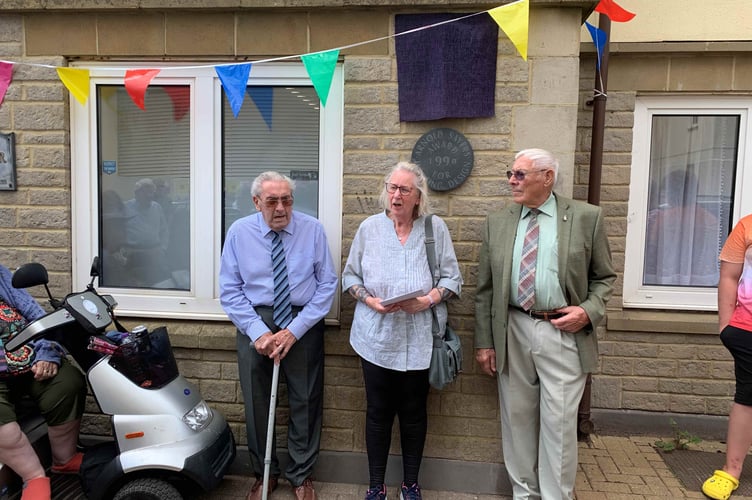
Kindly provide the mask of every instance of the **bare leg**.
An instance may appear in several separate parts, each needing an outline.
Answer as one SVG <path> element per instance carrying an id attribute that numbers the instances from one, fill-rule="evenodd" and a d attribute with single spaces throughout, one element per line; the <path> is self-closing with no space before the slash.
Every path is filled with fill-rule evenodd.
<path id="1" fill-rule="evenodd" d="M 728 427 L 726 460 L 723 470 L 738 479 L 741 474 L 744 460 L 752 444 L 752 407 L 734 403 L 730 411 Z"/>
<path id="2" fill-rule="evenodd" d="M 77 452 L 77 445 L 79 434 L 81 420 L 77 419 L 55 426 L 49 426 L 48 431 L 51 447 L 53 462 L 54 465 L 65 465 Z"/>
<path id="3" fill-rule="evenodd" d="M 27 437 L 22 431 L 16 421 L 6 424 L 0 425 L 0 462 L 7 465 L 21 477 L 24 482 L 41 477 L 45 477 L 45 471 L 41 464 L 37 455 Z"/>

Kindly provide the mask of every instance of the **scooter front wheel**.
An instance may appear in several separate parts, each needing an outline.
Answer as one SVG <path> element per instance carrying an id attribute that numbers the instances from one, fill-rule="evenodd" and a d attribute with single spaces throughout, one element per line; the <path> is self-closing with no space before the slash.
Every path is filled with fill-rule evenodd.
<path id="1" fill-rule="evenodd" d="M 113 500 L 183 500 L 183 496 L 173 485 L 166 481 L 154 478 L 140 478 L 126 484 L 114 495 Z"/>

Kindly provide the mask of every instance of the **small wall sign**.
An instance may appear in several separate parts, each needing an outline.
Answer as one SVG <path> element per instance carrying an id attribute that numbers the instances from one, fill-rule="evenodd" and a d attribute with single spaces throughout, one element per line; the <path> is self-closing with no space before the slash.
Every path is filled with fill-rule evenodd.
<path id="1" fill-rule="evenodd" d="M 474 153 L 468 140 L 459 132 L 450 128 L 436 128 L 427 132 L 417 140 L 412 152 L 412 162 L 418 164 L 426 175 L 429 187 L 435 191 L 448 191 L 459 187 L 470 175 L 474 161 Z"/>
<path id="2" fill-rule="evenodd" d="M 0 190 L 11 191 L 15 191 L 17 187 L 16 184 L 16 172 L 15 149 L 15 133 L 4 134 L 0 133 Z"/>
<path id="3" fill-rule="evenodd" d="M 117 162 L 114 160 L 104 160 L 102 163 L 102 170 L 104 174 L 109 175 L 115 174 L 117 171 Z"/>

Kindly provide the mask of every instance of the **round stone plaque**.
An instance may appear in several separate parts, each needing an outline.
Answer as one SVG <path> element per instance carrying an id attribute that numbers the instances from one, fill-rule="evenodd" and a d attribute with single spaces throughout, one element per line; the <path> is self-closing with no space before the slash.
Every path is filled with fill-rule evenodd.
<path id="1" fill-rule="evenodd" d="M 428 186 L 435 191 L 447 191 L 459 187 L 467 178 L 470 174 L 473 166 L 474 156 L 472 148 L 468 140 L 458 131 L 448 128 L 436 128 L 427 132 L 417 140 L 412 152 L 412 162 L 418 164 L 426 175 Z"/>

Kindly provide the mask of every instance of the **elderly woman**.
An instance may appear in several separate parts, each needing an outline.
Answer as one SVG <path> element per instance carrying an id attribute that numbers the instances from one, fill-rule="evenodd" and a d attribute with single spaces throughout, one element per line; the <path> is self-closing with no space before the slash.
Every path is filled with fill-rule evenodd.
<path id="1" fill-rule="evenodd" d="M 24 395 L 29 395 L 37 404 L 48 425 L 48 432 L 53 460 L 52 473 L 78 474 L 83 455 L 77 451 L 77 443 L 86 394 L 85 380 L 81 371 L 68 362 L 61 347 L 55 342 L 42 339 L 27 345 L 11 353 L 0 349 L 0 463 L 6 464 L 18 474 L 24 482 L 22 500 L 47 500 L 51 499 L 50 482 L 40 461 L 28 439 L 18 424 L 14 403 Z M 0 264 L 0 347 L 24 327 L 26 323 L 44 315 L 44 311 L 28 292 L 11 287 L 11 272 Z"/>
<path id="2" fill-rule="evenodd" d="M 439 217 L 432 217 L 437 267 L 436 276 L 431 276 L 427 260 L 425 240 L 425 218 L 429 209 L 428 191 L 425 175 L 417 165 L 401 162 L 396 165 L 386 177 L 380 200 L 383 211 L 366 219 L 360 226 L 354 238 L 343 274 L 343 287 L 357 300 L 350 337 L 351 345 L 361 358 L 367 399 L 366 440 L 369 465 L 370 484 L 366 496 L 366 500 L 381 500 L 386 498 L 385 473 L 395 415 L 399 416 L 403 469 L 403 479 L 400 498 L 408 500 L 421 499 L 418 477 L 427 430 L 427 399 L 429 388 L 429 369 L 432 347 L 432 308 L 436 308 L 439 324 L 444 328 L 447 316 L 446 300 L 460 294 L 462 279 L 447 226 Z M 413 295 L 409 299 L 385 305 L 381 301 L 405 295 Z"/>

